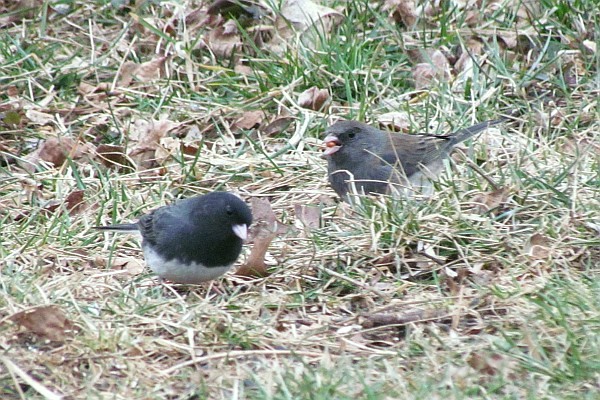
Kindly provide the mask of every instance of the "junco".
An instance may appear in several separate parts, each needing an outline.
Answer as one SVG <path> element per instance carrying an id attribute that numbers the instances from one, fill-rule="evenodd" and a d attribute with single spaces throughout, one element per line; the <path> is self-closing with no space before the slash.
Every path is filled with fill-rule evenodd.
<path id="1" fill-rule="evenodd" d="M 215 279 L 228 271 L 240 254 L 243 240 L 247 239 L 247 230 L 252 222 L 252 215 L 248 206 L 239 197 L 227 192 L 213 192 L 203 195 L 180 200 L 172 205 L 161 207 L 144 215 L 135 223 L 95 227 L 96 229 L 126 232 L 139 231 L 143 237 L 142 246 L 146 263 L 159 277 L 176 283 L 195 284 Z"/>
<path id="2" fill-rule="evenodd" d="M 454 146 L 491 126 L 504 121 L 504 118 L 480 123 L 444 136 L 421 134 L 414 135 L 386 132 L 360 122 L 344 120 L 336 122 L 326 130 L 324 141 L 326 148 L 322 156 L 328 160 L 328 173 L 330 185 L 341 198 L 347 201 L 349 189 L 353 184 L 358 192 L 390 194 L 397 190 L 417 191 L 423 194 L 428 194 L 432 188 L 431 180 L 436 180 L 443 167 L 443 159 L 449 155 Z"/>

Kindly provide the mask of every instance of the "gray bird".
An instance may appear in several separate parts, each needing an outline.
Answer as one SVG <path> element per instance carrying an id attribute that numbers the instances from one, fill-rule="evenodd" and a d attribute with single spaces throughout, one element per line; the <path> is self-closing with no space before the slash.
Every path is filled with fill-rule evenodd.
<path id="1" fill-rule="evenodd" d="M 430 193 L 432 186 L 431 182 L 437 179 L 443 167 L 443 161 L 451 152 L 454 146 L 468 139 L 491 126 L 505 121 L 503 118 L 480 123 L 444 136 L 421 134 L 412 135 L 386 132 L 360 122 L 344 120 L 336 122 L 326 130 L 324 141 L 326 148 L 323 154 L 328 163 L 328 175 L 330 185 L 341 198 L 347 201 L 350 188 L 354 185 L 358 193 L 369 193 L 391 194 L 408 190 L 411 195 L 415 191 L 424 194 Z"/>
<path id="2" fill-rule="evenodd" d="M 197 284 L 217 278 L 227 272 L 237 259 L 241 251 L 243 242 L 247 237 L 247 231 L 252 222 L 252 215 L 248 206 L 239 197 L 227 192 L 214 192 L 178 201 L 172 205 L 161 207 L 142 216 L 137 223 L 122 224 L 94 227 L 97 229 L 124 232 L 139 231 L 143 239 L 142 246 L 146 262 L 152 271 L 162 278 L 176 283 Z"/>

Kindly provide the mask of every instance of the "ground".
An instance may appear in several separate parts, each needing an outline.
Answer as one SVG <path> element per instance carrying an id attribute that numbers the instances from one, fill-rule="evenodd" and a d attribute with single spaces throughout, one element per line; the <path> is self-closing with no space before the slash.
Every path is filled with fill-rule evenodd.
<path id="1" fill-rule="evenodd" d="M 597 399 L 600 395 L 600 189 L 599 19 L 593 1 L 489 2 L 335 1 L 318 4 L 305 0 L 235 6 L 228 2 L 43 2 L 28 0 L 0 5 L 0 218 L 0 398 L 375 399 Z M 431 198 L 363 197 L 353 206 L 340 202 L 328 186 L 321 142 L 325 128 L 338 118 L 354 118 L 389 130 L 442 134 L 502 115 L 509 119 L 458 148 Z M 257 222 L 234 271 L 206 285 L 186 286 L 161 282 L 145 268 L 137 237 L 94 231 L 96 225 L 127 220 L 179 198 L 216 190 L 232 190 L 252 205 Z"/>

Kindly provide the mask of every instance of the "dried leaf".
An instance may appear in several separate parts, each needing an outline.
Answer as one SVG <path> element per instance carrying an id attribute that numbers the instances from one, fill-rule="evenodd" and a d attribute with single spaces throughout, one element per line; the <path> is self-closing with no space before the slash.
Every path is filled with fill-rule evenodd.
<path id="1" fill-rule="evenodd" d="M 513 32 L 502 31 L 497 33 L 497 37 L 499 42 L 504 44 L 505 48 L 509 49 L 513 49 L 517 47 L 517 33 Z"/>
<path id="2" fill-rule="evenodd" d="M 170 159 L 173 155 L 178 153 L 182 148 L 181 141 L 179 138 L 173 137 L 168 136 L 161 139 L 160 142 L 160 146 L 157 147 L 155 151 L 155 161 L 160 165 L 164 165 L 166 161 Z"/>
<path id="3" fill-rule="evenodd" d="M 447 57 L 443 52 L 439 50 L 435 50 L 431 55 L 431 62 L 435 67 L 437 72 L 438 78 L 448 77 L 450 76 L 449 72 L 450 64 Z"/>
<path id="4" fill-rule="evenodd" d="M 150 82 L 160 78 L 165 63 L 169 57 L 167 56 L 160 56 L 162 57 L 157 57 L 147 62 L 140 64 L 131 61 L 125 62 L 121 68 L 121 75 L 119 81 L 119 87 L 129 87 L 134 79 L 144 83 Z"/>
<path id="5" fill-rule="evenodd" d="M 264 112 L 256 110 L 254 111 L 247 111 L 243 113 L 241 117 L 234 121 L 231 128 L 233 131 L 237 131 L 241 129 L 246 130 L 254 129 L 259 127 L 264 118 Z"/>
<path id="6" fill-rule="evenodd" d="M 315 85 L 301 93 L 297 101 L 299 106 L 305 108 L 317 111 L 324 111 L 324 106 L 328 101 L 330 97 L 327 89 L 318 89 Z"/>
<path id="7" fill-rule="evenodd" d="M 133 257 L 117 257 L 112 260 L 111 268 L 114 270 L 119 270 L 124 271 L 126 276 L 133 276 L 138 275 L 144 272 L 145 266 L 141 259 Z"/>
<path id="8" fill-rule="evenodd" d="M 376 313 L 369 315 L 365 315 L 362 324 L 363 328 L 368 329 L 381 326 L 394 325 L 405 325 L 410 323 L 423 322 L 449 318 L 451 314 L 449 310 L 445 308 L 440 309 L 431 309 L 427 310 L 421 309 L 415 309 L 403 311 L 395 313 Z"/>
<path id="9" fill-rule="evenodd" d="M 291 116 L 282 116 L 275 119 L 265 127 L 261 131 L 267 136 L 273 136 L 281 133 L 287 129 L 295 120 L 295 117 Z"/>
<path id="10" fill-rule="evenodd" d="M 447 58 L 441 50 L 429 50 L 425 51 L 419 50 L 409 52 L 409 56 L 417 64 L 413 67 L 412 72 L 415 83 L 415 87 L 418 89 L 423 89 L 427 88 L 436 80 L 447 80 L 450 76 L 450 64 Z"/>
<path id="11" fill-rule="evenodd" d="M 19 0 L 14 2 L 11 1 L 3 2 L 5 9 L 2 10 L 5 16 L 0 17 L 0 27 L 3 27 L 11 23 L 16 23 L 26 19 L 34 19 L 44 3 L 40 0 Z"/>
<path id="12" fill-rule="evenodd" d="M 331 8 L 319 5 L 310 0 L 289 0 L 283 4 L 275 23 L 275 29 L 278 35 L 278 40 L 273 40 L 270 44 L 271 50 L 277 53 L 281 53 L 287 44 L 286 40 L 293 37 L 299 31 L 300 37 L 305 46 L 314 49 L 320 38 L 326 37 L 334 25 L 340 22 L 344 17 L 342 14 Z"/>
<path id="13" fill-rule="evenodd" d="M 245 16 L 257 19 L 261 17 L 265 14 L 265 10 L 256 2 L 244 0 L 215 0 L 209 7 L 206 12 L 210 15 L 215 15 L 219 14 L 225 16 L 223 17 L 238 19 Z"/>
<path id="14" fill-rule="evenodd" d="M 97 156 L 102 164 L 108 167 L 115 167 L 122 168 L 130 165 L 125 154 L 125 148 L 121 146 L 106 144 L 101 144 L 97 146 L 96 151 Z"/>
<path id="15" fill-rule="evenodd" d="M 264 198 L 252 198 L 251 201 L 252 214 L 255 222 L 251 228 L 249 237 L 252 239 L 253 245 L 246 263 L 239 268 L 236 274 L 241 276 L 260 277 L 268 276 L 267 266 L 265 262 L 265 257 L 271 242 L 277 235 L 278 226 L 279 224 L 268 199 Z"/>
<path id="16" fill-rule="evenodd" d="M 281 15 L 294 25 L 298 31 L 304 31 L 314 25 L 318 25 L 324 17 L 332 17 L 342 19 L 344 15 L 333 9 L 320 5 L 310 0 L 287 0 L 281 9 Z"/>
<path id="17" fill-rule="evenodd" d="M 466 49 L 463 51 L 458 60 L 454 65 L 454 69 L 459 72 L 469 71 L 473 69 L 473 60 L 484 53 L 484 42 L 480 38 L 476 37 L 472 37 L 467 40 L 466 46 L 465 44 Z"/>
<path id="18" fill-rule="evenodd" d="M 6 87 L 5 92 L 9 99 L 14 100 L 18 100 L 18 96 L 20 95 L 20 91 L 18 87 L 14 85 L 10 85 Z"/>
<path id="19" fill-rule="evenodd" d="M 468 365 L 478 372 L 491 376 L 500 375 L 507 377 L 513 369 L 514 365 L 510 360 L 502 355 L 496 353 L 492 354 L 488 353 L 472 353 L 467 360 Z"/>
<path id="20" fill-rule="evenodd" d="M 160 147 L 161 139 L 165 137 L 169 131 L 178 126 L 178 124 L 167 119 L 163 119 L 158 121 L 149 121 L 138 119 L 135 122 L 129 134 L 132 140 L 138 140 L 136 144 L 129 155 L 135 162 L 138 167 L 144 169 L 149 169 L 156 165 L 156 150 Z"/>
<path id="21" fill-rule="evenodd" d="M 61 166 L 69 156 L 72 159 L 78 159 L 90 152 L 91 146 L 86 144 L 78 143 L 67 137 L 49 137 L 36 151 L 29 154 L 25 159 L 32 165 L 38 165 L 40 160 L 42 160 L 56 167 Z"/>
<path id="22" fill-rule="evenodd" d="M 75 190 L 68 195 L 65 200 L 65 204 L 70 215 L 78 214 L 84 209 L 86 204 L 84 200 L 84 190 Z"/>
<path id="23" fill-rule="evenodd" d="M 75 146 L 75 142 L 69 138 L 57 138 L 51 137 L 45 141 L 40 149 L 39 156 L 40 159 L 49 163 L 56 167 L 62 165 L 66 160 L 68 155 Z"/>
<path id="24" fill-rule="evenodd" d="M 236 64 L 234 68 L 234 70 L 237 74 L 242 75 L 249 76 L 253 76 L 254 74 L 254 70 L 250 67 L 246 65 L 238 64 Z"/>
<path id="25" fill-rule="evenodd" d="M 53 115 L 35 110 L 34 109 L 30 109 L 26 111 L 25 115 L 32 124 L 37 125 L 45 125 L 54 122 L 55 119 Z"/>
<path id="26" fill-rule="evenodd" d="M 596 54 L 597 52 L 597 43 L 593 41 L 589 40 L 584 40 L 582 43 L 585 49 L 591 54 Z"/>
<path id="27" fill-rule="evenodd" d="M 388 130 L 399 132 L 408 132 L 410 129 L 410 121 L 408 113 L 404 112 L 396 111 L 379 115 L 377 118 L 378 123 L 383 127 Z"/>
<path id="28" fill-rule="evenodd" d="M 58 306 L 51 305 L 37 307 L 17 313 L 11 316 L 10 319 L 19 325 L 38 335 L 45 337 L 53 341 L 64 341 L 68 332 L 72 329 L 73 324 L 69 321 L 64 313 Z"/>
<path id="29" fill-rule="evenodd" d="M 501 187 L 501 188 L 485 193 L 480 193 L 473 197 L 472 202 L 476 204 L 476 209 L 478 213 L 482 214 L 497 208 L 501 205 L 507 201 L 510 191 L 508 187 Z"/>
<path id="30" fill-rule="evenodd" d="M 524 250 L 527 255 L 535 259 L 546 259 L 550 257 L 551 253 L 551 239 L 541 234 L 537 233 L 530 237 L 528 241 L 525 246 Z"/>
<path id="31" fill-rule="evenodd" d="M 299 229 L 306 228 L 309 230 L 319 228 L 321 224 L 321 215 L 322 211 L 320 207 L 312 205 L 294 204 L 295 214 L 298 223 L 296 225 Z"/>
<path id="32" fill-rule="evenodd" d="M 406 27 L 411 28 L 415 26 L 418 16 L 416 6 L 414 0 L 386 0 L 384 6 L 384 10 L 391 10 L 391 14 L 394 20 L 398 23 L 403 23 Z"/>
<path id="33" fill-rule="evenodd" d="M 219 59 L 230 59 L 233 53 L 239 48 L 241 48 L 242 44 L 241 37 L 237 32 L 232 34 L 227 34 L 224 27 L 219 27 L 210 31 L 206 40 L 208 46 L 216 57 Z"/>
<path id="34" fill-rule="evenodd" d="M 423 89 L 429 87 L 436 76 L 437 72 L 434 66 L 430 64 L 426 63 L 419 63 L 412 69 L 412 73 L 415 84 L 415 89 Z"/>

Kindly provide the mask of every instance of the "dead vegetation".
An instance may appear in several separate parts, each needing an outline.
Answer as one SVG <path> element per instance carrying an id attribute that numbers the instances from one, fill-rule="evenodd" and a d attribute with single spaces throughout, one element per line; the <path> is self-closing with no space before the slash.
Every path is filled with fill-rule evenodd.
<path id="1" fill-rule="evenodd" d="M 26 0 L 1 4 L 0 103 L 0 256 L 0 398 L 250 398 L 254 399 L 449 398 L 595 398 L 600 377 L 599 304 L 600 224 L 597 22 L 593 2 L 575 2 L 576 14 L 563 2 L 424 3 L 409 1 L 316 3 L 308 0 L 288 0 L 280 4 L 226 1 L 45 3 Z M 393 130 L 441 133 L 500 115 L 511 115 L 511 122 L 489 130 L 456 154 L 433 199 L 417 202 L 404 199 L 365 198 L 353 207 L 338 203 L 326 184 L 325 163 L 320 157 L 320 135 L 327 123 L 340 116 L 364 119 Z M 257 220 L 237 273 L 200 287 L 161 285 L 144 267 L 136 237 L 106 238 L 89 228 L 101 222 L 122 221 L 180 197 L 212 190 L 232 190 L 250 202 Z"/>

